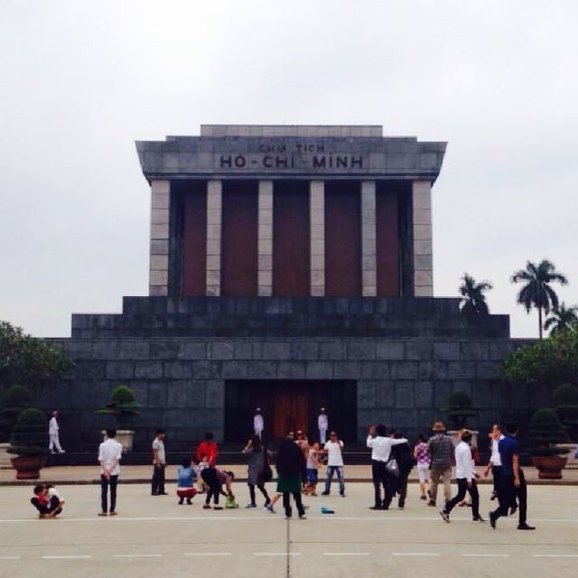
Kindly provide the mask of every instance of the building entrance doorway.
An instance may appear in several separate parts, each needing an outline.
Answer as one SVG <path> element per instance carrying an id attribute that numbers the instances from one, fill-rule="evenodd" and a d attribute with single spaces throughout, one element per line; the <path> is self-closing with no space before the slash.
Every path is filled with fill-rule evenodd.
<path id="1" fill-rule="evenodd" d="M 275 441 L 285 436 L 288 431 L 305 431 L 312 442 L 319 439 L 317 420 L 321 407 L 325 408 L 329 418 L 329 428 L 337 430 L 342 440 L 356 440 L 356 382 L 351 380 L 228 380 L 225 384 L 225 442 L 245 442 L 253 433 L 253 418 L 256 408 L 260 408 L 264 419 L 264 435 L 268 441 Z"/>

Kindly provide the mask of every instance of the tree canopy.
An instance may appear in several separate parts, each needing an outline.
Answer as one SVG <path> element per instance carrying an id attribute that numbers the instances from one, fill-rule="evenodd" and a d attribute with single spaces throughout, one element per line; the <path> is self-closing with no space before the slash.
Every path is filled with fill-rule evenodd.
<path id="1" fill-rule="evenodd" d="M 464 272 L 463 281 L 458 290 L 462 296 L 461 311 L 467 314 L 489 314 L 489 310 L 484 293 L 493 288 L 493 285 L 487 281 L 477 282 L 473 277 Z"/>
<path id="2" fill-rule="evenodd" d="M 551 316 L 546 319 L 544 325 L 544 329 L 549 330 L 551 335 L 565 331 L 573 326 L 578 326 L 578 307 L 576 306 L 567 307 L 563 301 L 559 306 L 553 307 Z"/>
<path id="3" fill-rule="evenodd" d="M 0 321 L 0 389 L 4 389 L 12 385 L 24 385 L 33 388 L 51 385 L 61 379 L 75 366 L 61 347 L 52 345 L 41 339 L 25 334 L 22 329 L 4 321 Z"/>

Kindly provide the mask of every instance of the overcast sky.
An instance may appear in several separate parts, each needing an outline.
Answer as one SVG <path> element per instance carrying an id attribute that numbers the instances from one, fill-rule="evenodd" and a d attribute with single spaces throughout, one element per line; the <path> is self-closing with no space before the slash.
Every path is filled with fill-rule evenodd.
<path id="1" fill-rule="evenodd" d="M 577 304 L 578 130 L 578 5 L 577 1 L 503 0 L 348 0 L 235 1 L 57 0 L 0 0 L 0 319 L 11 321 L 36 336 L 68 336 L 71 313 L 119 313 L 123 295 L 147 295 L 150 188 L 141 173 L 133 141 L 164 139 L 165 135 L 198 135 L 201 123 L 296 124 L 383 124 L 385 136 L 416 136 L 421 140 L 441 140 L 449 143 L 441 174 L 433 189 L 435 296 L 455 296 L 464 271 L 495 284 L 487 299 L 493 313 L 511 314 L 512 336 L 537 336 L 537 314 L 528 315 L 515 302 L 516 289 L 508 277 L 528 261 L 550 258 L 571 283 L 558 291 L 567 304 Z"/>

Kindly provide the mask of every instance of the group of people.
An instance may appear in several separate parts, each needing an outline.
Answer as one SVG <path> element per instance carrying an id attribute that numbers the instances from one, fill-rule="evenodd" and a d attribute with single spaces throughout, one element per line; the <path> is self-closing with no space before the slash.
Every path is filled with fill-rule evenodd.
<path id="1" fill-rule="evenodd" d="M 444 503 L 439 515 L 448 523 L 453 509 L 458 505 L 470 505 L 473 522 L 485 522 L 479 512 L 480 500 L 476 481 L 480 476 L 475 469 L 477 450 L 472 444 L 472 432 L 466 429 L 460 430 L 457 441 L 449 436 L 443 423 L 436 421 L 428 441 L 422 434 L 412 449 L 408 439 L 381 424 L 369 428 L 366 444 L 371 451 L 371 466 L 375 500 L 370 510 L 388 510 L 397 494 L 399 510 L 405 508 L 408 478 L 413 466 L 417 468 L 420 496 L 431 507 L 436 507 L 439 484 L 443 485 Z M 286 517 L 291 519 L 293 512 L 291 497 L 301 519 L 306 518 L 302 495 L 316 496 L 321 464 L 328 466 L 322 495 L 329 496 L 334 476 L 338 478 L 339 496 L 345 497 L 343 442 L 332 429 L 326 443 L 310 442 L 303 432 L 290 432 L 278 445 L 276 457 L 277 483 L 275 495 L 270 496 L 265 484 L 273 479 L 272 452 L 263 444 L 262 431 L 257 431 L 242 450 L 248 461 L 247 481 L 249 492 L 248 508 L 257 508 L 256 489 L 263 496 L 265 509 L 274 514 L 276 502 L 282 498 Z M 508 424 L 504 433 L 497 423 L 490 430 L 491 454 L 483 476 L 493 475 L 492 501 L 497 499 L 499 506 L 489 514 L 489 523 L 494 529 L 499 518 L 519 512 L 518 530 L 534 530 L 527 522 L 527 494 L 525 478 L 520 463 L 516 424 Z M 217 467 L 219 448 L 211 433 L 207 433 L 196 449 L 194 456 L 185 458 L 177 468 L 177 490 L 178 504 L 190 504 L 197 494 L 205 493 L 204 509 L 222 510 L 219 497 L 225 496 L 225 508 L 239 508 L 232 490 L 235 473 Z M 99 445 L 98 459 L 100 464 L 101 502 L 100 516 L 116 516 L 116 492 L 123 446 L 116 440 L 116 430 L 108 430 L 106 440 Z M 165 429 L 157 429 L 152 445 L 153 473 L 151 483 L 151 496 L 167 495 L 165 484 L 166 455 L 164 442 Z M 54 487 L 40 484 L 35 487 L 31 501 L 41 518 L 54 518 L 62 512 L 64 502 Z M 451 495 L 451 476 L 454 465 L 457 490 L 455 497 Z M 464 501 L 468 493 L 472 502 Z"/>

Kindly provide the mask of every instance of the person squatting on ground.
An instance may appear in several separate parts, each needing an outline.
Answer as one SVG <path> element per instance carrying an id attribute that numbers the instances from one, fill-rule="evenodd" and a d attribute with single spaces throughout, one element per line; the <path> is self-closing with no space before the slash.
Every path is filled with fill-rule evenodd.
<path id="1" fill-rule="evenodd" d="M 220 495 L 231 498 L 234 498 L 231 485 L 235 477 L 233 471 L 224 471 L 220 470 L 215 467 L 208 467 L 201 472 L 201 475 L 207 487 L 205 503 L 203 506 L 204 509 L 211 509 L 210 502 L 212 497 L 214 504 L 213 510 L 223 510 L 223 507 L 219 505 L 219 501 Z M 223 484 L 226 488 L 226 493 L 223 489 Z"/>
<path id="2" fill-rule="evenodd" d="M 33 490 L 33 497 L 29 500 L 39 513 L 39 518 L 44 519 L 56 518 L 62 511 L 64 503 L 65 503 L 54 486 L 46 484 L 37 484 Z"/>
<path id="3" fill-rule="evenodd" d="M 330 440 L 325 444 L 324 449 L 327 456 L 327 471 L 325 484 L 325 488 L 321 495 L 329 495 L 334 472 L 337 476 L 339 485 L 339 492 L 341 497 L 345 497 L 345 489 L 343 468 L 344 464 L 342 454 L 342 450 L 344 446 L 343 442 L 339 439 L 337 434 L 335 431 L 331 431 L 330 436 Z"/>
<path id="4" fill-rule="evenodd" d="M 394 478 L 390 478 L 389 482 L 393 485 L 391 493 L 392 497 L 398 494 L 398 509 L 404 509 L 407 495 L 407 488 L 409 475 L 413 467 L 414 463 L 411 449 L 407 440 L 404 443 L 394 444 L 391 449 L 391 453 L 392 459 L 395 459 L 398 465 L 399 475 Z M 399 432 L 392 433 L 393 441 L 404 439 Z"/>
<path id="5" fill-rule="evenodd" d="M 192 466 L 192 462 L 191 458 L 184 458 L 177 469 L 177 490 L 176 492 L 179 499 L 178 505 L 182 505 L 186 499 L 188 506 L 192 504 L 192 499 L 197 493 L 195 486 L 194 488 L 196 477 L 196 471 Z"/>
<path id="6" fill-rule="evenodd" d="M 440 514 L 444 521 L 450 523 L 450 514 L 453 508 L 463 500 L 467 492 L 471 496 L 472 502 L 472 518 L 474 522 L 486 522 L 479 514 L 479 495 L 476 480 L 479 476 L 475 471 L 475 465 L 470 445 L 472 437 L 472 433 L 468 430 L 464 429 L 461 434 L 461 440 L 457 445 L 455 449 L 456 479 L 458 486 L 458 494 L 446 502 L 444 509 L 440 510 Z"/>
<path id="7" fill-rule="evenodd" d="M 101 512 L 97 515 L 102 516 L 107 516 L 107 511 L 112 516 L 117 515 L 116 509 L 117 487 L 118 479 L 120 472 L 120 462 L 122 455 L 122 445 L 115 439 L 117 431 L 115 429 L 107 430 L 107 440 L 101 443 L 99 447 L 98 459 L 100 463 L 101 495 Z M 108 510 L 108 490 L 110 487 L 110 510 Z"/>
<path id="8" fill-rule="evenodd" d="M 430 457 L 427 451 L 427 444 L 425 436 L 423 434 L 419 434 L 417 443 L 414 448 L 414 456 L 417 466 L 420 494 L 420 499 L 424 500 L 428 499 L 426 493 L 428 489 L 429 483 Z"/>
<path id="9" fill-rule="evenodd" d="M 166 457 L 164 441 L 165 437 L 165 429 L 157 429 L 155 438 L 152 443 L 153 463 L 153 474 L 151 484 L 151 496 L 164 495 L 169 495 L 165 490 L 165 479 Z"/>
<path id="10" fill-rule="evenodd" d="M 366 442 L 367 447 L 371 449 L 372 477 L 374 488 L 374 505 L 369 508 L 373 510 L 387 510 L 392 500 L 394 488 L 394 485 L 390 479 L 390 475 L 387 471 L 386 464 L 390 460 L 392 447 L 399 444 L 407 443 L 407 439 L 401 438 L 396 440 L 387 436 L 387 429 L 382 423 L 377 426 L 369 426 L 368 435 Z M 383 498 L 381 496 L 381 487 L 384 493 Z"/>
<path id="11" fill-rule="evenodd" d="M 445 427 L 442 421 L 438 421 L 434 423 L 433 429 L 434 435 L 428 440 L 428 454 L 431 460 L 430 473 L 431 478 L 430 491 L 430 499 L 427 506 L 436 507 L 437 493 L 440 478 L 443 482 L 444 490 L 444 497 L 446 502 L 451 499 L 451 489 L 450 485 L 452 469 L 454 462 L 454 445 L 452 440 L 449 436 L 445 435 Z"/>
<path id="12" fill-rule="evenodd" d="M 298 513 L 300 519 L 305 519 L 305 509 L 302 502 L 301 489 L 301 485 L 305 475 L 305 461 L 303 453 L 293 440 L 292 437 L 285 437 L 280 443 L 278 447 L 276 468 L 278 473 L 277 488 L 277 493 L 283 494 L 283 505 L 285 510 L 285 514 L 288 519 L 292 517 L 291 496 L 292 494 Z M 273 512 L 272 505 L 268 509 Z"/>
<path id="13" fill-rule="evenodd" d="M 248 456 L 248 470 L 247 483 L 249 488 L 250 498 L 250 503 L 245 507 L 250 508 L 257 508 L 256 500 L 255 487 L 257 487 L 265 499 L 264 507 L 267 508 L 271 501 L 265 487 L 266 467 L 268 464 L 268 451 L 263 445 L 260 437 L 255 435 L 248 442 L 242 452 Z"/>
<path id="14" fill-rule="evenodd" d="M 496 523 L 499 518 L 508 514 L 517 496 L 519 516 L 517 529 L 522 530 L 532 530 L 536 528 L 527 524 L 527 488 L 524 473 L 520 466 L 519 451 L 519 444 L 516 438 L 518 431 L 517 423 L 509 423 L 506 428 L 506 436 L 499 442 L 498 447 L 502 464 L 502 473 L 500 483 L 498 487 L 498 495 L 499 507 L 489 514 L 491 527 L 496 530 Z"/>

